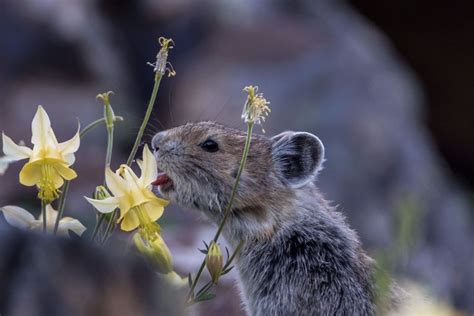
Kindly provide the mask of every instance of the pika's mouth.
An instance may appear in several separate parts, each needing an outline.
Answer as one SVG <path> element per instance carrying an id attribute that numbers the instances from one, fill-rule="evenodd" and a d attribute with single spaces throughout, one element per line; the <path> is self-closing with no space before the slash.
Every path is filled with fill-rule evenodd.
<path id="1" fill-rule="evenodd" d="M 161 173 L 158 173 L 156 180 L 152 182 L 152 185 L 157 186 L 158 186 L 160 191 L 163 192 L 167 192 L 173 189 L 173 183 L 170 177 L 164 172 L 159 172 Z"/>

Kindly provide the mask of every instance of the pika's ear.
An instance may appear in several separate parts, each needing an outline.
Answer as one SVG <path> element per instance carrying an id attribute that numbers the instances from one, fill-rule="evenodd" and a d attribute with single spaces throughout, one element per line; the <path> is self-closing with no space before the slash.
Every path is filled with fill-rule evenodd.
<path id="1" fill-rule="evenodd" d="M 302 132 L 295 132 L 287 131 L 275 136 L 271 138 L 272 144 L 272 158 L 276 167 L 277 171 L 285 183 L 295 188 L 300 187 L 313 180 L 319 170 L 321 169 L 324 158 L 324 146 L 318 137 L 310 133 Z"/>

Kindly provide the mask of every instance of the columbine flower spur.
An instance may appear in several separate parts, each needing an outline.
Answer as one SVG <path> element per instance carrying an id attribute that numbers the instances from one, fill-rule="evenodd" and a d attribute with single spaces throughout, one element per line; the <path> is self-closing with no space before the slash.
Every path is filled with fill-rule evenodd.
<path id="1" fill-rule="evenodd" d="M 80 143 L 79 131 L 76 132 L 72 139 L 62 143 L 58 143 L 49 118 L 42 106 L 39 106 L 32 122 L 32 134 L 31 143 L 34 145 L 32 149 L 25 146 L 17 145 L 6 135 L 2 132 L 3 144 L 3 150 L 7 158 L 11 161 L 16 161 L 26 159 L 30 159 L 23 167 L 20 173 L 19 178 L 20 183 L 26 186 L 32 186 L 36 185 L 39 191 L 38 196 L 45 204 L 49 204 L 59 196 L 59 189 L 63 184 L 65 180 L 71 180 L 77 177 L 76 172 L 69 167 L 75 162 L 74 153 L 78 150 Z"/>

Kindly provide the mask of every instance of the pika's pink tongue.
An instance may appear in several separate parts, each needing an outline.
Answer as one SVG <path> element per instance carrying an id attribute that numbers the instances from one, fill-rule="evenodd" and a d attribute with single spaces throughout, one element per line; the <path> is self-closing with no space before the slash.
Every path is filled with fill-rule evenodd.
<path id="1" fill-rule="evenodd" d="M 155 181 L 152 182 L 152 185 L 158 186 L 166 184 L 171 181 L 171 180 L 166 173 L 162 172 L 160 173 L 159 173 Z"/>

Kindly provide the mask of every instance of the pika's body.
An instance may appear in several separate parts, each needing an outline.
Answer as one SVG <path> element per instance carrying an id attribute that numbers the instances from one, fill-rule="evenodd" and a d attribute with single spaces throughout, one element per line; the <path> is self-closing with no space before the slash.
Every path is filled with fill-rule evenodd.
<path id="1" fill-rule="evenodd" d="M 373 315 L 375 311 L 371 259 L 362 251 L 357 235 L 348 227 L 343 217 L 326 202 L 314 184 L 314 178 L 320 169 L 324 158 L 324 148 L 320 140 L 312 134 L 301 132 L 285 132 L 272 138 L 253 134 L 246 166 L 243 172 L 231 213 L 223 232 L 224 236 L 231 245 L 235 246 L 243 239 L 244 245 L 236 262 L 239 273 L 242 294 L 248 313 L 252 315 Z M 245 133 L 211 122 L 201 122 L 188 124 L 159 133 L 153 138 L 152 143 L 159 168 L 164 172 L 159 189 L 163 195 L 184 206 L 201 210 L 215 223 L 219 223 L 229 200 L 239 165 L 245 141 Z"/>

